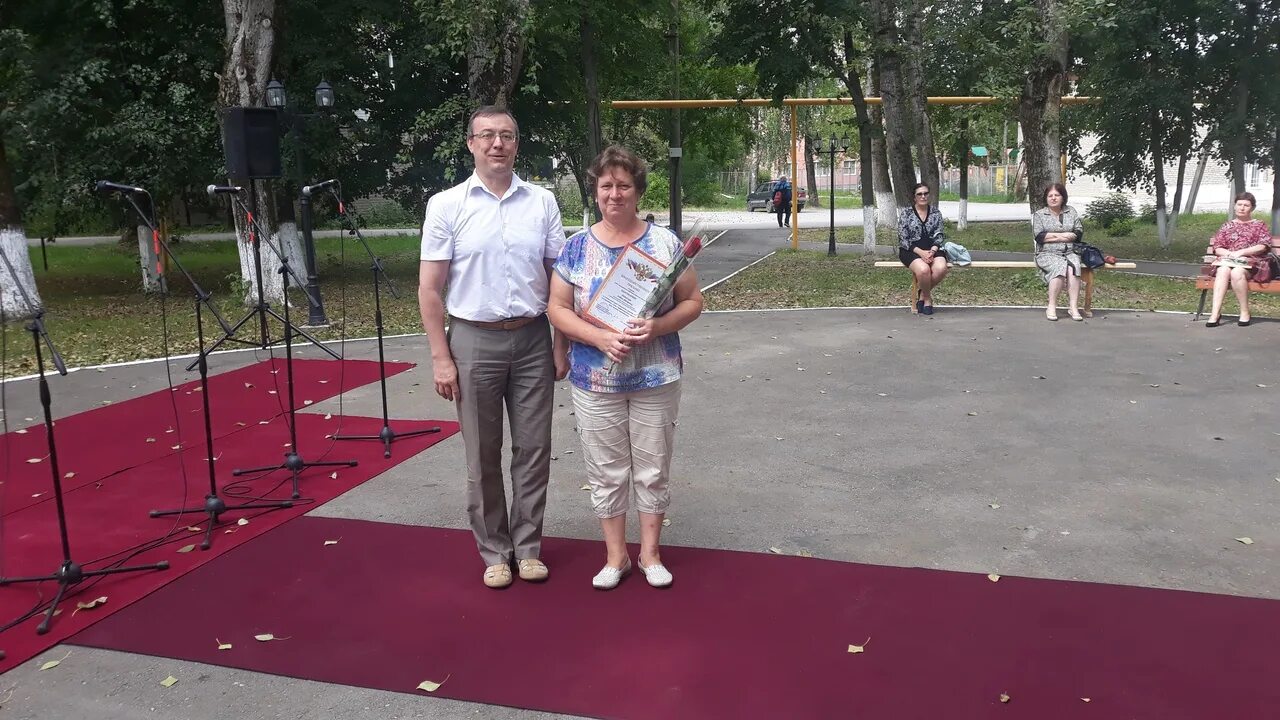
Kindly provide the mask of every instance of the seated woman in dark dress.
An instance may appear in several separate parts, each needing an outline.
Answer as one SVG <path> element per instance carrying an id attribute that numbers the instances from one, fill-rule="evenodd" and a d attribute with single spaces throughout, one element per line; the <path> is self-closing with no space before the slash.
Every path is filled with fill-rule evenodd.
<path id="1" fill-rule="evenodd" d="M 921 297 L 913 298 L 918 312 L 927 315 L 933 315 L 932 291 L 942 280 L 948 272 L 947 258 L 941 247 L 945 241 L 943 233 L 943 219 L 938 209 L 930 204 L 930 187 L 924 183 L 918 183 L 913 189 L 913 206 L 900 211 L 898 219 L 899 245 L 899 260 L 915 274 Z"/>

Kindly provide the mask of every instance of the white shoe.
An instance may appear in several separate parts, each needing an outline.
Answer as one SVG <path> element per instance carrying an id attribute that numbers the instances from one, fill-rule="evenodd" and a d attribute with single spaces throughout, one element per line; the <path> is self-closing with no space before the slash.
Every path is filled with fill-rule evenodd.
<path id="1" fill-rule="evenodd" d="M 647 581 L 652 587 L 659 588 L 669 587 L 673 582 L 673 575 L 661 564 L 657 564 L 647 567 L 637 563 L 637 565 L 645 576 Z"/>
<path id="2" fill-rule="evenodd" d="M 595 589 L 602 590 L 611 590 L 617 587 L 623 577 L 630 573 L 632 566 L 629 556 L 621 569 L 606 565 L 592 578 L 592 584 Z"/>

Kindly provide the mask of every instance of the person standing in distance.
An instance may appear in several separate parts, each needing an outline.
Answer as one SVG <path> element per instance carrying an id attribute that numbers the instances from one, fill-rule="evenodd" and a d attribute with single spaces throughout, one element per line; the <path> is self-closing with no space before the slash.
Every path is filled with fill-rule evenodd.
<path id="1" fill-rule="evenodd" d="M 523 581 L 538 582 L 548 578 L 548 569 L 539 556 L 549 475 L 554 381 L 568 374 L 567 341 L 551 331 L 546 315 L 551 267 L 565 241 L 559 209 L 551 192 L 522 180 L 513 172 L 520 137 L 515 119 L 505 108 L 486 106 L 474 111 L 468 122 L 467 146 L 475 158 L 475 171 L 465 181 L 428 199 L 423 227 L 419 295 L 423 326 L 430 346 L 436 393 L 456 404 L 468 465 L 467 513 L 484 566 L 483 583 L 492 589 L 511 585 L 513 560 Z M 511 474 L 512 498 L 509 513 L 502 472 L 503 408 L 508 414 L 512 444 Z M 450 324 L 446 334 L 446 301 Z M 447 299 L 441 299 L 447 282 Z"/>

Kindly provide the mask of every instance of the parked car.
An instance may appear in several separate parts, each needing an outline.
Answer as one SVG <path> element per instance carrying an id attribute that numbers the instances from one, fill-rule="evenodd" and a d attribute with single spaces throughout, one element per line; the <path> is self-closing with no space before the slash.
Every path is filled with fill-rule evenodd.
<path id="1" fill-rule="evenodd" d="M 777 180 L 761 184 L 747 196 L 747 208 L 749 212 L 761 208 L 770 213 L 774 212 L 773 203 L 773 197 Z M 797 212 L 803 210 L 807 200 L 807 192 L 803 189 L 799 189 L 797 197 Z"/>

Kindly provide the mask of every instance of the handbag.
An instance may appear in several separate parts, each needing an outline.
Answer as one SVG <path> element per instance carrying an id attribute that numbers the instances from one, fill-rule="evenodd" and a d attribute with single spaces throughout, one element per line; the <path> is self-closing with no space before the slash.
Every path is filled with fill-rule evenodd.
<path id="1" fill-rule="evenodd" d="M 1267 284 L 1280 274 L 1280 260 L 1274 252 L 1270 251 L 1259 257 L 1258 261 L 1255 267 L 1251 281 L 1260 284 Z"/>
<path id="2" fill-rule="evenodd" d="M 963 246 L 951 241 L 947 241 L 942 245 L 942 249 L 952 263 L 963 267 L 971 264 L 972 260 L 970 252 Z"/>
<path id="3" fill-rule="evenodd" d="M 1077 243 L 1077 249 L 1080 255 L 1082 264 L 1091 269 L 1096 269 L 1102 267 L 1107 263 L 1101 250 L 1095 246 L 1087 243 Z"/>

